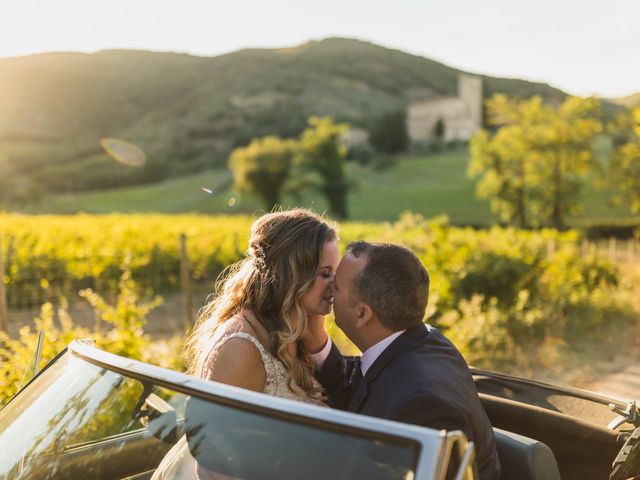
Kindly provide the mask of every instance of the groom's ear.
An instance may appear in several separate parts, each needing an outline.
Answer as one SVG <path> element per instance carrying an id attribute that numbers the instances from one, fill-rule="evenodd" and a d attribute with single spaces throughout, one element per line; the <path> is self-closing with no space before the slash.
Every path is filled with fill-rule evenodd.
<path id="1" fill-rule="evenodd" d="M 357 306 L 357 312 L 356 323 L 357 327 L 362 327 L 368 324 L 372 320 L 373 316 L 373 311 L 369 304 L 363 302 L 359 302 Z"/>

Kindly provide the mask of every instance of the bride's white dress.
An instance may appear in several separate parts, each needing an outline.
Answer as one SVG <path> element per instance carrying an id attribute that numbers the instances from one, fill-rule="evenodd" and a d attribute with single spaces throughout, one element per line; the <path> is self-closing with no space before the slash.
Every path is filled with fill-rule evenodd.
<path id="1" fill-rule="evenodd" d="M 266 379 L 263 393 L 282 398 L 290 399 L 318 405 L 323 405 L 322 401 L 312 398 L 301 388 L 294 385 L 293 390 L 289 388 L 288 376 L 286 368 L 283 363 L 268 352 L 257 338 L 246 332 L 236 332 L 223 335 L 219 340 L 213 342 L 213 346 L 207 355 L 197 375 L 202 378 L 209 378 L 209 373 L 212 365 L 215 361 L 216 355 L 222 345 L 232 338 L 240 338 L 251 342 L 259 350 L 266 374 Z M 316 387 L 320 388 L 319 384 L 314 380 Z"/>
<path id="2" fill-rule="evenodd" d="M 266 374 L 266 379 L 263 393 L 283 398 L 299 401 L 316 405 L 325 406 L 323 402 L 310 396 L 301 388 L 295 385 L 290 389 L 286 367 L 282 362 L 267 351 L 257 338 L 246 332 L 234 332 L 232 333 L 224 334 L 218 339 L 214 338 L 211 348 L 200 368 L 198 369 L 197 376 L 206 379 L 210 378 L 211 367 L 215 361 L 217 353 L 224 343 L 233 338 L 240 338 L 251 342 L 260 353 Z M 202 477 L 202 471 L 198 477 L 196 462 L 190 454 L 185 436 L 183 436 L 171 449 L 163 459 L 153 476 L 151 480 L 196 480 Z M 225 479 L 230 477 L 216 475 L 215 479 Z"/>

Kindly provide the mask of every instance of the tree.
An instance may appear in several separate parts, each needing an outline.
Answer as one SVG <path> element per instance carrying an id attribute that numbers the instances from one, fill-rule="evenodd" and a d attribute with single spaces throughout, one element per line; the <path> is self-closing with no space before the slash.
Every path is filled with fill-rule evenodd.
<path id="1" fill-rule="evenodd" d="M 232 171 L 235 185 L 239 191 L 253 194 L 261 199 L 266 211 L 271 211 L 279 202 L 282 188 L 289 175 L 292 164 L 297 151 L 297 143 L 293 140 L 284 140 L 274 136 L 269 136 L 258 139 L 253 139 L 248 146 L 235 149 L 230 155 L 229 166 Z"/>
<path id="2" fill-rule="evenodd" d="M 619 192 L 614 199 L 618 202 L 627 204 L 632 215 L 640 212 L 640 106 L 619 116 L 608 128 L 614 137 L 614 149 L 609 164 L 609 179 L 613 188 Z"/>
<path id="3" fill-rule="evenodd" d="M 557 228 L 564 228 L 566 214 L 579 212 L 578 199 L 583 180 L 587 174 L 593 170 L 596 164 L 592 146 L 595 135 L 602 131 L 602 125 L 599 119 L 599 101 L 593 98 L 568 97 L 557 110 L 550 107 L 545 108 L 545 121 L 531 132 L 528 143 L 531 150 L 531 160 L 534 165 L 534 182 L 538 183 L 540 217 L 549 221 Z"/>
<path id="4" fill-rule="evenodd" d="M 347 217 L 347 196 L 350 186 L 346 173 L 346 163 L 347 151 L 340 141 L 340 135 L 347 130 L 347 124 L 335 124 L 330 117 L 310 117 L 309 122 L 309 127 L 303 131 L 300 138 L 298 163 L 305 169 L 309 169 L 318 174 L 320 181 L 319 188 L 328 201 L 330 211 L 336 218 L 343 219 Z"/>
<path id="5" fill-rule="evenodd" d="M 578 197 L 583 179 L 595 164 L 592 148 L 593 137 L 603 129 L 599 117 L 599 102 L 593 98 L 569 97 L 558 107 L 543 104 L 540 97 L 534 97 L 528 100 L 511 99 L 503 95 L 496 95 L 486 102 L 488 123 L 499 128 L 492 134 L 482 129 L 471 140 L 471 157 L 468 172 L 471 177 L 479 177 L 476 190 L 479 197 L 491 199 L 492 209 L 501 216 L 502 220 L 521 227 L 544 224 L 551 224 L 558 228 L 564 228 L 566 215 L 575 212 L 579 208 Z"/>
<path id="6" fill-rule="evenodd" d="M 399 110 L 385 113 L 376 118 L 369 129 L 371 143 L 379 152 L 391 154 L 402 152 L 406 150 L 409 142 L 406 120 L 406 112 L 403 110 Z"/>
<path id="7" fill-rule="evenodd" d="M 521 126 L 505 126 L 491 139 L 487 131 L 481 131 L 472 138 L 470 143 L 471 159 L 469 166 L 469 174 L 473 177 L 482 174 L 482 178 L 477 183 L 476 190 L 479 197 L 491 199 L 491 207 L 494 212 L 498 213 L 502 221 L 524 228 L 529 226 L 527 203 L 528 189 L 524 158 L 524 136 Z"/>

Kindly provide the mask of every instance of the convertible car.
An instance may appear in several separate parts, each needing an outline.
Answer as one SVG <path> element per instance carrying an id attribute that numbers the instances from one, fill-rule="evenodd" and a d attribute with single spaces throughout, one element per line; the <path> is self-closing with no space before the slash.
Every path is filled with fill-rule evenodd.
<path id="1" fill-rule="evenodd" d="M 459 431 L 438 431 L 289 401 L 196 378 L 101 351 L 87 341 L 74 341 L 42 369 L 0 412 L 0 479 L 365 479 L 471 480 L 478 478 L 474 458 L 474 445 Z M 504 479 L 623 479 L 638 474 L 640 419 L 636 416 L 635 403 L 473 369 L 473 375 L 496 432 Z"/>

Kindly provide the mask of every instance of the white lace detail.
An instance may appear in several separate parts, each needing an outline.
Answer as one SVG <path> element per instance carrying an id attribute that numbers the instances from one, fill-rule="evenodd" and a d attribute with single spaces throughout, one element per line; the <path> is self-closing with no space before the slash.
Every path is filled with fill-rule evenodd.
<path id="1" fill-rule="evenodd" d="M 224 343 L 233 338 L 240 338 L 250 341 L 258 350 L 265 368 L 266 376 L 265 386 L 263 392 L 277 397 L 295 400 L 316 405 L 326 405 L 321 401 L 310 396 L 300 387 L 294 386 L 295 392 L 289 387 L 287 371 L 285 365 L 267 351 L 257 338 L 245 332 L 235 332 L 223 336 L 215 342 L 207 355 L 199 372 L 199 376 L 205 378 L 206 371 L 215 359 L 215 354 Z M 319 389 L 318 382 L 314 379 L 314 382 Z"/>

